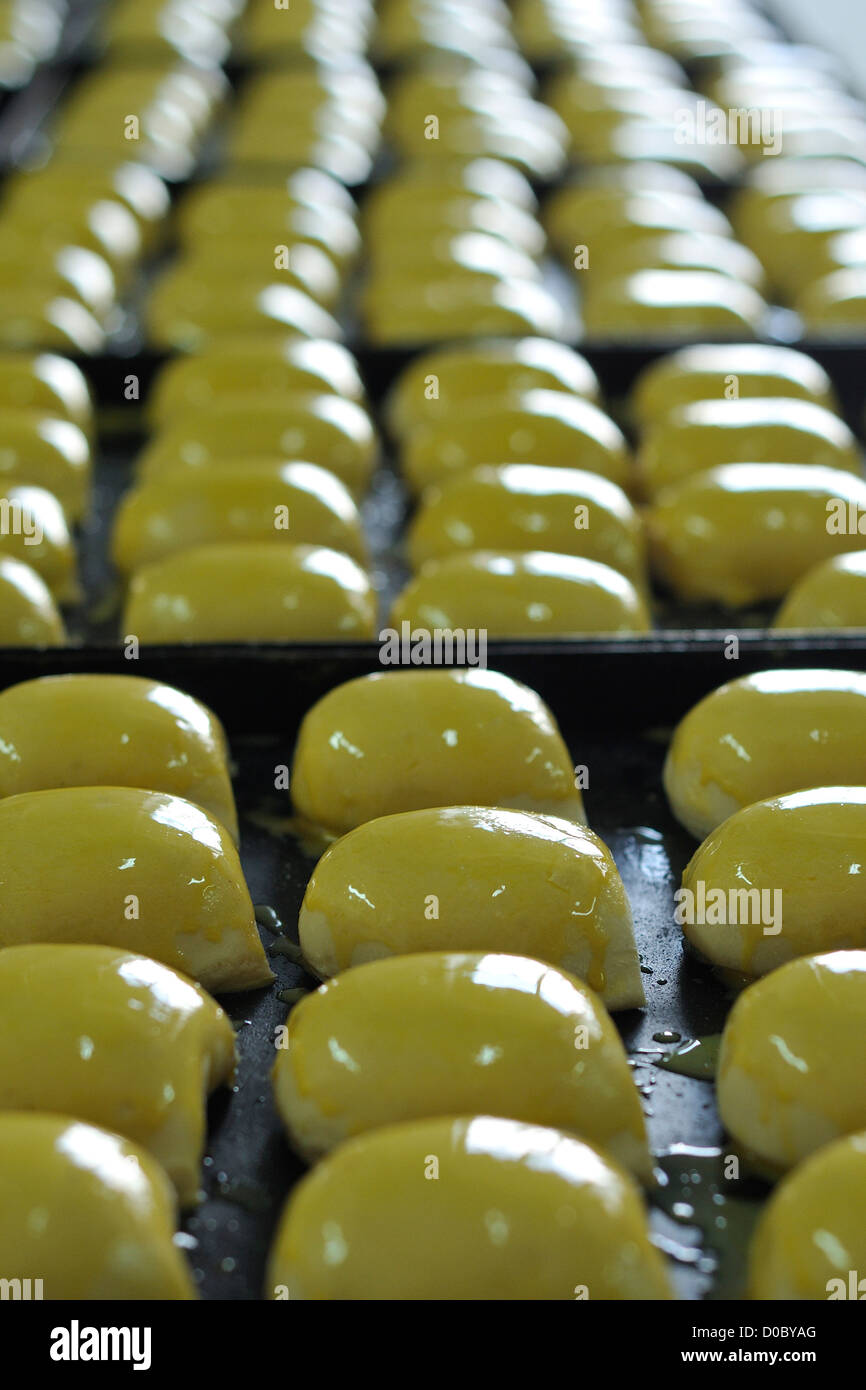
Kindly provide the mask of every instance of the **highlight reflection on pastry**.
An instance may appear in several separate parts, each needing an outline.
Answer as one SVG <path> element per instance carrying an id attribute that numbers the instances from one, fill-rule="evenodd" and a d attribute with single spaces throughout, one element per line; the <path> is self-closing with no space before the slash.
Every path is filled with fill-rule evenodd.
<path id="1" fill-rule="evenodd" d="M 599 998 L 573 976 L 525 957 L 498 953 L 463 954 L 436 952 L 378 960 L 345 972 L 304 999 L 289 1014 L 286 1043 L 278 1052 L 273 1074 L 276 1101 L 292 1144 L 310 1162 L 354 1135 L 400 1121 L 481 1112 L 559 1128 L 597 1144 L 646 1182 L 652 1171 L 640 1101 L 620 1038 Z"/>
<path id="2" fill-rule="evenodd" d="M 718 1107 L 722 1120 L 735 1141 L 760 1168 L 774 1174 L 793 1166 L 824 1144 L 866 1127 L 866 1070 L 863 1058 L 862 1029 L 866 995 L 866 951 L 839 951 L 794 959 L 747 988 L 736 1001 L 723 1032 L 717 1082 Z"/>
<path id="3" fill-rule="evenodd" d="M 199 981 L 210 991 L 253 989 L 273 979 L 255 925 L 253 908 L 236 849 L 223 827 L 200 807 L 178 797 L 126 787 L 73 787 L 27 793 L 0 799 L 0 881 L 4 884 L 0 918 L 0 946 L 45 942 L 97 944 L 141 952 Z"/>
<path id="4" fill-rule="evenodd" d="M 696 704 L 682 719 L 673 734 L 662 776 L 670 807 L 680 823 L 701 841 L 733 812 L 756 801 L 809 788 L 866 784 L 866 676 L 859 672 L 809 668 L 760 672 L 724 684 Z"/>
<path id="5" fill-rule="evenodd" d="M 366 822 L 333 844 L 319 862 L 308 884 L 299 916 L 300 941 L 309 966 L 322 977 L 382 957 L 433 951 L 502 951 L 543 959 L 587 981 L 610 1009 L 641 1007 L 644 996 L 628 898 L 609 849 L 591 830 L 551 815 L 476 806 L 458 806 L 394 814 Z"/>
<path id="6" fill-rule="evenodd" d="M 458 804 L 503 806 L 584 820 L 582 800 L 571 759 L 551 712 L 534 690 L 504 675 L 484 668 L 384 672 L 361 677 L 333 688 L 308 711 L 299 730 L 291 774 L 291 795 L 296 812 L 309 822 L 337 836 L 375 817 L 401 811 Z"/>
<path id="7" fill-rule="evenodd" d="M 293 1192 L 282 1217 L 268 1263 L 265 1295 L 276 1299 L 521 1300 L 561 1299 L 666 1300 L 673 1297 L 662 1257 L 649 1241 L 646 1216 L 635 1181 L 599 1150 L 560 1131 L 487 1116 L 416 1121 L 377 1130 L 346 1142 L 305 1177 Z"/>
<path id="8" fill-rule="evenodd" d="M 66 674 L 21 682 L 0 692 L 0 797 L 58 787 L 87 786 L 144 787 L 193 800 L 221 822 L 236 842 L 238 837 L 237 815 L 228 770 L 228 748 L 224 730 L 213 712 L 190 695 L 160 682 L 133 676 Z"/>
<path id="9" fill-rule="evenodd" d="M 99 945 L 39 944 L 8 946 L 0 952 L 0 1110 L 60 1112 L 114 1131 L 145 1148 L 159 1161 L 175 1185 L 185 1207 L 195 1202 L 205 1131 L 205 1103 L 209 1092 L 231 1080 L 235 1055 L 234 1032 L 229 1019 L 201 987 L 148 957 Z"/>

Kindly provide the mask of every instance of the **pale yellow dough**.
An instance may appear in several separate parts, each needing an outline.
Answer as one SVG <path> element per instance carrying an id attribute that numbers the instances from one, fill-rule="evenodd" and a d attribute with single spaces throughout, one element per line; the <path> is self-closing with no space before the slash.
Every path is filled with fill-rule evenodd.
<path id="1" fill-rule="evenodd" d="M 754 1300 L 863 1300 L 866 1295 L 866 1163 L 866 1131 L 829 1143 L 800 1164 L 776 1189 L 763 1210 L 751 1244 L 749 1259 L 749 1295 Z"/>

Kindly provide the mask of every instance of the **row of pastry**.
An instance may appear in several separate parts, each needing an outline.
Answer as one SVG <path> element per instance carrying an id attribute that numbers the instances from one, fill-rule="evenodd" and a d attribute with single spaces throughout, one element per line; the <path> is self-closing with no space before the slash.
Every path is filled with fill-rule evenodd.
<path id="1" fill-rule="evenodd" d="M 565 165 L 569 119 L 574 132 L 592 126 L 591 115 L 624 116 L 617 104 L 637 91 L 642 102 L 662 101 L 670 128 L 654 159 L 625 145 L 599 151 L 597 165 L 581 183 L 554 196 L 546 222 L 554 245 L 578 271 L 586 332 L 602 337 L 759 333 L 768 324 L 764 290 L 774 231 L 744 227 L 762 259 L 736 240 L 727 217 L 704 198 L 693 176 L 707 177 L 710 145 L 675 136 L 675 120 L 692 116 L 708 101 L 691 90 L 674 59 L 645 43 L 606 43 L 594 36 L 575 49 L 547 107 L 533 97 L 534 75 L 515 50 L 506 12 L 494 5 L 485 24 L 473 27 L 470 6 L 448 6 L 449 23 L 468 19 L 463 45 L 442 35 L 435 5 L 412 8 L 396 74 L 385 80 L 386 95 L 359 53 L 356 25 L 333 43 L 325 61 L 316 42 L 295 50 L 291 84 L 280 72 L 257 72 L 242 91 L 221 144 L 225 171 L 238 214 L 209 235 L 207 189 L 201 215 L 181 220 L 181 255 L 156 286 L 145 316 L 155 345 L 187 348 L 253 320 L 257 329 L 315 320 L 321 333 L 328 322 L 303 297 L 332 309 L 345 271 L 344 250 L 309 232 L 295 209 L 291 218 L 279 198 L 279 179 L 288 169 L 310 164 L 352 185 L 368 177 L 382 135 L 400 165 L 369 197 L 367 277 L 355 305 L 368 341 L 399 345 L 471 334 L 523 331 L 559 335 L 574 329 L 539 261 L 546 239 L 532 216 L 535 200 L 525 178 L 556 179 Z M 804 56 L 798 69 L 783 45 L 730 57 L 718 82 L 748 87 L 766 69 L 801 92 L 812 72 Z M 586 217 L 585 186 L 611 195 L 605 216 Z M 628 114 L 627 131 L 659 132 L 647 110 Z M 800 227 L 793 208 L 794 229 L 828 240 L 830 225 Z M 230 298 L 213 290 L 231 271 L 237 291 Z M 841 149 L 834 177 L 845 181 L 849 150 Z M 274 250 L 283 244 L 289 264 L 274 266 Z M 290 33 L 286 12 L 277 12 L 272 23 Z M 294 51 L 275 42 L 276 54 Z"/>
<path id="2" fill-rule="evenodd" d="M 415 629 L 483 629 L 496 638 L 646 631 L 650 577 L 679 600 L 737 606 L 784 600 L 776 625 L 806 628 L 864 626 L 863 518 L 866 501 L 858 443 L 842 419 L 830 379 L 814 360 L 790 349 L 753 344 L 693 347 L 654 361 L 638 378 L 624 409 L 638 450 L 598 404 L 599 384 L 586 360 L 563 344 L 533 337 L 440 349 L 414 359 L 393 387 L 385 406 L 385 426 L 397 445 L 399 464 L 417 504 L 404 541 L 413 575 L 388 616 Z M 148 399 L 153 432 L 113 523 L 112 554 L 128 590 L 122 631 L 143 641 L 357 639 L 376 635 L 377 609 L 359 504 L 371 480 L 379 447 L 356 364 L 342 344 L 291 337 L 274 343 L 231 339 L 165 365 Z M 56 355 L 7 355 L 0 363 L 0 395 L 7 438 L 18 445 L 5 456 L 8 642 L 36 643 L 63 638 L 56 607 L 76 596 L 75 557 L 69 529 L 86 510 L 90 476 L 91 405 L 80 370 Z M 12 561 L 29 565 L 50 592 L 28 601 Z"/>
<path id="3" fill-rule="evenodd" d="M 624 423 L 638 441 L 633 454 L 621 429 L 598 405 L 598 382 L 584 359 L 560 344 L 526 339 L 441 349 L 417 357 L 393 387 L 385 407 L 385 424 L 397 443 L 401 470 L 418 502 L 407 531 L 406 552 L 416 575 L 396 602 L 392 619 L 419 628 L 486 628 L 492 637 L 647 630 L 649 578 L 682 603 L 707 602 L 733 609 L 785 600 L 776 625 L 792 627 L 863 626 L 863 516 L 866 505 L 860 446 L 840 414 L 832 383 L 818 362 L 792 349 L 757 344 L 699 345 L 659 358 L 641 371 L 624 406 Z"/>
<path id="4" fill-rule="evenodd" d="M 780 1178 L 757 1231 L 752 1285 L 757 1297 L 808 1298 L 848 1297 L 849 1274 L 863 1259 L 866 1228 L 862 1218 L 866 1188 L 866 1088 L 858 1040 L 862 1024 L 866 970 L 860 885 L 866 810 L 863 761 L 866 677 L 852 670 L 796 669 L 762 672 L 729 682 L 704 698 L 679 722 L 668 751 L 663 777 L 669 805 L 680 823 L 702 842 L 683 872 L 677 917 L 690 944 L 715 966 L 752 981 L 736 999 L 723 1032 L 717 1079 L 717 1099 L 721 1118 L 747 1163 L 772 1180 Z"/>

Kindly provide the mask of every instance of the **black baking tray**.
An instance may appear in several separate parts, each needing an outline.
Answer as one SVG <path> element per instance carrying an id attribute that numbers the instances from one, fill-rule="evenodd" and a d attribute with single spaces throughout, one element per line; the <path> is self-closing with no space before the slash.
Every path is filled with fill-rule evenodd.
<path id="1" fill-rule="evenodd" d="M 134 484 L 135 458 L 147 442 L 147 395 L 167 356 L 150 352 L 76 359 L 90 381 L 97 401 L 99 432 L 95 453 L 94 486 L 91 504 L 78 536 L 79 565 L 84 600 L 66 614 L 71 640 L 91 646 L 117 645 L 121 640 L 122 591 L 109 559 L 111 528 L 120 498 Z M 383 441 L 382 463 L 362 504 L 362 516 L 371 554 L 371 573 L 379 600 L 381 626 L 385 623 L 390 605 L 410 576 L 402 542 L 412 503 L 400 477 L 398 453 L 385 430 L 381 409 L 385 393 L 418 350 L 376 349 L 356 344 L 356 356 Z M 703 630 L 723 634 L 763 630 L 769 641 L 781 643 L 784 638 L 766 632 L 777 605 L 767 604 L 732 611 L 708 604 L 686 604 L 657 592 L 653 598 L 653 615 L 659 635 L 673 638 Z M 670 349 L 670 344 L 622 348 L 578 344 L 599 377 L 604 405 L 629 433 L 629 423 L 623 406 L 640 369 Z M 839 395 L 842 413 L 863 445 L 865 423 L 863 387 L 866 348 L 826 344 L 809 349 L 828 371 Z M 139 378 L 140 401 L 125 401 L 123 385 L 131 372 Z M 575 651 L 583 650 L 585 639 L 574 638 Z M 652 642 L 655 638 L 633 638 L 633 644 Z"/>
<path id="2" fill-rule="evenodd" d="M 866 670 L 866 636 L 769 642 L 762 635 L 745 635 L 738 660 L 726 660 L 723 644 L 710 636 L 684 641 L 652 639 L 640 643 L 588 641 L 578 655 L 571 644 L 492 644 L 489 665 L 538 689 L 554 711 L 574 760 L 590 770 L 585 802 L 590 823 L 611 847 L 631 898 L 648 1007 L 614 1015 L 633 1065 L 662 1179 L 651 1201 L 653 1236 L 668 1255 L 679 1295 L 688 1299 L 741 1298 L 748 1236 L 768 1189 L 746 1176 L 734 1184 L 720 1179 L 720 1154 L 727 1152 L 711 1082 L 667 1071 L 659 1064 L 684 1042 L 718 1034 L 732 1000 L 729 989 L 684 946 L 673 916 L 673 893 L 695 843 L 673 820 L 662 793 L 660 774 L 670 729 L 696 700 L 728 679 L 767 667 L 828 666 Z M 275 1113 L 269 1081 L 276 1028 L 285 1021 L 289 1005 L 282 992 L 315 986 L 294 957 L 298 908 L 315 859 L 283 822 L 291 815 L 288 795 L 274 790 L 274 767 L 290 763 L 299 721 L 315 700 L 341 682 L 382 668 L 374 646 L 255 647 L 143 648 L 139 661 L 126 661 L 118 651 L 0 652 L 0 688 L 34 676 L 71 671 L 127 673 L 168 681 L 207 702 L 227 725 L 241 825 L 241 857 L 277 982 L 267 989 L 220 998 L 237 1028 L 240 1065 L 235 1087 L 211 1100 L 201 1205 L 183 1221 L 182 1237 L 203 1296 L 210 1300 L 255 1300 L 263 1296 L 264 1267 L 279 1212 L 304 1168 L 288 1149 Z"/>

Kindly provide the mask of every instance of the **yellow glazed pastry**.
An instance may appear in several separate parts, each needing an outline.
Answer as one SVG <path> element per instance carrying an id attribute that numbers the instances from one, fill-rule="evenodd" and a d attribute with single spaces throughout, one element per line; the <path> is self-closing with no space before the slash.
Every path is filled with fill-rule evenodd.
<path id="1" fill-rule="evenodd" d="M 387 815 L 361 825 L 329 847 L 308 883 L 299 918 L 300 940 L 307 964 L 323 979 L 372 959 L 434 951 L 501 951 L 534 956 L 584 979 L 611 1009 L 639 1007 L 645 1002 L 628 898 L 609 849 L 591 830 L 554 816 L 478 806 L 448 806 Z"/>
<path id="2" fill-rule="evenodd" d="M 481 233 L 496 237 L 508 246 L 516 248 L 533 257 L 540 257 L 545 248 L 546 240 L 543 230 L 531 211 L 507 200 L 457 193 L 432 204 L 426 199 L 418 199 L 413 193 L 388 185 L 372 192 L 369 209 L 365 208 L 364 222 L 367 236 L 376 257 L 381 260 L 393 247 L 399 254 L 407 244 L 417 247 L 429 244 L 431 240 L 449 234 Z"/>
<path id="3" fill-rule="evenodd" d="M 205 1101 L 209 1092 L 230 1081 L 234 1066 L 234 1033 L 228 1017 L 201 988 L 148 957 L 104 946 L 39 944 L 8 947 L 0 952 L 0 1109 L 65 1113 L 121 1134 L 149 1151 L 163 1166 L 176 1187 L 182 1205 L 195 1201 L 205 1134 Z"/>
<path id="4" fill-rule="evenodd" d="M 429 270 L 460 257 L 460 250 L 485 245 L 491 257 L 490 267 L 517 264 L 519 258 L 528 258 L 533 266 L 545 246 L 544 234 L 528 208 L 513 203 L 510 199 L 470 195 L 434 182 L 419 189 L 396 179 L 386 182 L 368 198 L 364 211 L 366 245 L 372 266 L 378 270 L 414 266 L 419 269 L 425 260 Z"/>
<path id="5" fill-rule="evenodd" d="M 377 1130 L 348 1141 L 303 1179 L 291 1196 L 278 1227 L 267 1270 L 266 1293 L 270 1298 L 297 1300 L 664 1300 L 673 1297 L 663 1259 L 649 1240 L 646 1215 L 634 1180 L 596 1149 L 560 1131 L 488 1116 L 417 1121 Z"/>
<path id="6" fill-rule="evenodd" d="M 863 1013 L 866 1002 L 866 951 L 836 951 L 792 960 L 748 987 L 736 1000 L 723 1032 L 717 1081 L 718 1109 L 727 1129 L 744 1152 L 771 1173 L 792 1167 L 824 1144 L 866 1127 L 866 1074 L 861 1043 Z"/>
<path id="7" fill-rule="evenodd" d="M 453 554 L 429 561 L 396 598 L 388 620 L 396 630 L 407 624 L 413 629 L 463 631 L 484 629 L 490 638 L 520 638 L 567 636 L 594 633 L 626 634 L 650 631 L 651 623 L 645 601 L 629 579 L 606 564 L 582 557 L 534 550 L 525 552 L 479 551 Z"/>
<path id="8" fill-rule="evenodd" d="M 658 424 L 648 429 L 636 459 L 641 485 L 649 497 L 655 497 L 664 488 L 679 483 L 691 476 L 723 465 L 743 463 L 812 465 L 843 470 L 859 475 L 863 472 L 856 438 L 839 416 L 814 402 L 783 397 L 730 400 L 700 400 L 674 409 Z"/>
<path id="9" fill-rule="evenodd" d="M 330 313 L 296 285 L 278 282 L 275 270 L 273 281 L 265 284 L 257 278 L 233 281 L 231 296 L 221 293 L 222 285 L 217 275 L 210 281 L 187 283 L 181 296 L 171 278 L 165 277 L 157 281 L 147 300 L 145 318 L 149 341 L 161 351 L 196 352 L 218 346 L 220 340 L 245 335 L 255 336 L 261 341 L 280 341 L 289 333 L 313 339 L 338 339 L 341 335 L 339 325 Z"/>
<path id="10" fill-rule="evenodd" d="M 70 520 L 79 520 L 84 512 L 89 492 L 91 469 L 91 454 L 88 439 L 79 426 L 68 420 L 45 415 L 35 411 L 0 410 L 0 486 L 5 487 L 22 484 L 38 486 L 54 494 Z"/>
<path id="11" fill-rule="evenodd" d="M 429 488 L 408 529 L 408 552 L 413 568 L 455 552 L 483 550 L 543 550 L 600 561 L 640 584 L 646 579 L 643 534 L 639 518 L 623 490 L 599 475 L 582 470 L 534 464 L 483 465 L 457 475 L 439 488 Z"/>
<path id="12" fill-rule="evenodd" d="M 653 269 L 693 273 L 704 272 L 718 272 L 737 282 L 762 290 L 765 280 L 763 268 L 755 255 L 745 247 L 725 236 L 715 234 L 671 231 L 626 243 L 622 248 L 615 244 L 595 246 L 591 267 L 598 279 L 646 269 Z M 579 262 L 579 274 L 584 274 Z"/>
<path id="13" fill-rule="evenodd" d="M 4 555 L 0 560 L 0 646 L 63 646 L 67 642 L 63 621 L 54 599 L 41 576 L 27 564 Z"/>
<path id="14" fill-rule="evenodd" d="M 45 353 L 36 355 L 0 352 L 0 407 L 4 410 L 27 410 L 67 419 L 80 428 L 89 436 L 93 426 L 93 406 L 87 381 L 79 368 L 72 362 L 55 354 Z"/>
<path id="15" fill-rule="evenodd" d="M 72 603 L 80 597 L 76 568 L 76 553 L 64 511 L 56 497 L 43 488 L 23 485 L 9 487 L 0 496 L 0 553 L 25 563 L 38 573 L 59 603 Z"/>
<path id="16" fill-rule="evenodd" d="M 196 357 L 173 359 L 162 369 L 148 399 L 148 415 L 156 427 L 164 426 L 174 417 L 181 417 L 186 411 L 212 408 L 225 397 L 268 396 L 284 399 L 289 396 L 332 393 L 357 401 L 363 399 L 363 386 L 353 358 L 343 345 L 327 340 L 289 338 L 263 343 L 256 337 L 219 340 Z"/>
<path id="17" fill-rule="evenodd" d="M 415 294 L 419 288 L 434 285 L 444 293 L 446 285 L 456 296 L 476 280 L 526 281 L 540 285 L 544 276 L 532 254 L 496 236 L 482 232 L 452 233 L 449 229 L 432 228 L 429 237 L 394 243 L 388 239 L 371 248 L 368 258 L 372 296 L 400 295 L 409 288 Z M 361 306 L 366 304 L 366 295 L 362 291 Z"/>
<path id="18" fill-rule="evenodd" d="M 133 788 L 94 786 L 57 789 L 6 797 L 0 803 L 0 871 L 4 888 L 0 927 L 0 946 L 47 942 L 103 945 L 137 950 L 199 981 L 210 991 L 252 989 L 273 979 L 255 926 L 254 913 L 236 849 L 222 827 L 202 808 L 178 797 Z"/>
<path id="19" fill-rule="evenodd" d="M 415 428 L 406 441 L 401 465 L 411 487 L 417 493 L 475 465 L 521 462 L 582 469 L 599 474 L 623 487 L 630 479 L 630 464 L 625 438 L 612 420 L 590 401 L 556 391 L 534 389 L 515 396 L 505 405 L 469 405 L 437 422 Z"/>
<path id="20" fill-rule="evenodd" d="M 308 821 L 338 835 L 378 816 L 428 807 L 467 804 L 506 806 L 584 821 L 582 800 L 569 754 L 550 710 L 532 689 L 494 670 L 445 670 L 377 672 L 334 687 L 307 712 L 299 730 L 291 776 L 291 792 L 295 810 Z"/>
<path id="21" fill-rule="evenodd" d="M 764 671 L 725 683 L 694 706 L 676 727 L 662 776 L 673 815 L 700 840 L 741 808 L 767 798 L 783 796 L 806 788 L 866 785 L 866 675 L 857 672 L 822 669 Z"/>
<path id="22" fill-rule="evenodd" d="M 212 712 L 192 696 L 160 682 L 133 676 L 71 674 L 44 677 L 11 686 L 0 694 L 0 797 L 49 788 L 98 785 L 144 787 L 193 800 L 223 824 L 235 841 L 238 837 L 237 816 L 227 763 L 228 749 L 223 728 Z"/>
<path id="23" fill-rule="evenodd" d="M 866 1295 L 866 1179 L 866 1133 L 862 1132 L 829 1143 L 801 1163 L 773 1192 L 759 1219 L 749 1251 L 749 1296 L 756 1300 L 863 1300 Z"/>
<path id="24" fill-rule="evenodd" d="M 645 514 L 651 567 L 658 581 L 685 601 L 713 601 L 733 608 L 782 597 L 811 567 L 832 556 L 862 547 L 862 538 L 831 525 L 835 513 L 866 515 L 866 482 L 849 472 L 816 466 L 742 463 L 715 468 L 662 491 Z"/>
<path id="25" fill-rule="evenodd" d="M 74 158 L 64 160 L 56 150 L 52 159 L 38 170 L 28 170 L 10 176 L 6 198 L 6 213 L 17 215 L 19 211 L 32 219 L 54 215 L 59 202 L 65 206 L 76 206 L 78 217 L 105 200 L 122 203 L 132 212 L 137 222 L 144 249 L 152 251 L 160 245 L 171 204 L 168 189 L 162 178 L 143 163 L 125 160 L 118 163 L 83 162 Z"/>
<path id="26" fill-rule="evenodd" d="M 611 279 L 605 277 L 588 285 L 582 303 L 582 315 L 586 334 L 600 339 L 669 338 L 715 335 L 736 338 L 757 334 L 762 327 L 767 307 L 761 296 L 753 287 L 716 272 L 654 269 L 649 268 Z"/>
<path id="27" fill-rule="evenodd" d="M 702 196 L 700 187 L 690 175 L 672 166 L 644 161 L 639 163 L 629 162 L 590 169 L 577 183 L 568 183 L 553 192 L 544 204 L 544 222 L 553 243 L 560 253 L 565 254 L 578 242 L 586 243 L 586 234 L 599 237 L 611 226 L 622 220 L 622 206 L 637 195 L 645 203 L 648 197 L 658 200 L 676 194 L 679 204 L 684 196 L 700 202 Z"/>
<path id="28" fill-rule="evenodd" d="M 89 356 L 102 352 L 106 342 L 106 331 L 90 311 L 78 300 L 66 295 L 53 294 L 43 286 L 21 283 L 17 287 L 5 290 L 3 296 L 4 313 L 0 326 L 0 350 L 30 352 L 36 348 L 48 350 L 53 355 L 60 352 L 73 353 Z"/>
<path id="29" fill-rule="evenodd" d="M 225 466 L 215 470 L 182 470 L 146 481 L 125 494 L 116 513 L 112 537 L 112 554 L 116 567 L 125 574 L 180 551 L 213 542 L 262 541 L 319 545 L 342 551 L 360 561 L 365 558 L 365 544 L 358 510 L 347 488 L 334 474 L 314 464 L 299 462 L 258 466 L 239 459 L 235 467 Z"/>
<path id="30" fill-rule="evenodd" d="M 826 560 L 807 572 L 789 592 L 774 620 L 772 627 L 782 629 L 829 629 L 866 628 L 866 549 Z"/>
<path id="31" fill-rule="evenodd" d="M 375 636 L 376 601 L 368 573 L 347 554 L 323 546 L 238 540 L 196 546 L 142 566 L 132 577 L 123 618 L 123 637 L 135 636 L 144 643 L 365 640 Z"/>
<path id="32" fill-rule="evenodd" d="M 528 279 L 476 273 L 428 280 L 409 275 L 379 283 L 370 281 L 363 292 L 363 325 L 369 340 L 382 346 L 405 347 L 464 338 L 484 338 L 496 335 L 538 335 L 556 338 L 564 334 L 564 319 L 561 306 L 545 285 Z"/>
<path id="33" fill-rule="evenodd" d="M 193 248 L 208 241 L 243 240 L 264 228 L 272 267 L 275 245 L 301 242 L 306 239 L 325 250 L 337 264 L 352 262 L 360 248 L 360 235 L 349 207 L 319 196 L 293 196 L 286 186 L 248 182 L 233 184 L 205 181 L 193 189 L 180 208 L 178 222 L 180 240 L 185 247 Z"/>
<path id="34" fill-rule="evenodd" d="M 796 956 L 827 950 L 866 947 L 866 890 L 861 872 L 862 849 L 866 832 L 866 786 L 821 787 L 755 802 L 727 818 L 698 849 L 683 873 L 678 918 L 690 942 L 715 964 L 743 974 L 761 975 Z"/>
<path id="35" fill-rule="evenodd" d="M 386 229 L 395 205 L 401 209 L 427 201 L 435 207 L 456 194 L 487 198 L 498 203 L 515 205 L 532 214 L 537 210 L 537 198 L 528 179 L 517 169 L 507 162 L 482 156 L 474 160 L 432 164 L 425 161 L 404 166 L 387 179 L 377 183 L 365 193 L 361 213 L 365 234 L 374 234 L 381 228 Z"/>
<path id="36" fill-rule="evenodd" d="M 260 253 L 254 243 L 216 241 L 191 247 L 175 260 L 159 282 L 161 315 L 151 315 L 151 325 L 155 332 L 171 337 L 178 331 L 174 325 L 193 318 L 198 326 L 210 328 L 217 340 L 232 328 L 242 332 L 249 318 L 258 319 L 258 296 L 270 285 L 288 286 L 307 296 L 315 304 L 333 312 L 342 291 L 340 273 L 323 248 L 305 243 L 286 245 L 274 252 L 272 240 Z M 225 304 L 221 299 L 221 292 L 227 279 L 232 285 L 232 296 Z"/>
<path id="37" fill-rule="evenodd" d="M 239 461 L 255 456 L 281 456 L 316 463 L 332 471 L 355 493 L 365 490 L 375 464 L 376 438 L 370 417 L 358 403 L 330 393 L 282 402 L 272 397 L 246 397 L 237 402 L 223 400 L 217 405 L 189 411 L 173 420 L 147 447 L 138 462 L 139 477 L 150 479 L 180 470 L 197 470 L 209 467 L 214 461 L 233 457 Z"/>
<path id="38" fill-rule="evenodd" d="M 7 226 L 0 226 L 0 291 L 13 290 L 25 281 L 30 289 L 37 288 L 46 295 L 66 295 L 82 304 L 101 323 L 115 309 L 117 301 L 115 276 L 106 260 L 95 252 L 78 245 L 68 245 L 56 250 L 48 250 L 45 262 L 38 258 L 27 230 L 10 231 Z"/>
<path id="39" fill-rule="evenodd" d="M 4 1113 L 0 1115 L 0 1265 L 11 1277 L 40 1278 L 45 1300 L 189 1300 L 197 1297 L 188 1264 L 173 1242 L 176 1211 L 172 1186 L 158 1163 L 145 1150 L 113 1133 L 62 1115 Z"/>
<path id="40" fill-rule="evenodd" d="M 599 393 L 598 379 L 586 359 L 564 344 L 547 339 L 529 337 L 446 347 L 418 357 L 403 371 L 389 395 L 385 414 L 389 427 L 395 435 L 404 436 L 413 428 L 453 414 L 485 398 L 502 403 L 533 388 L 559 391 L 597 401 Z"/>
<path id="41" fill-rule="evenodd" d="M 866 267 L 833 271 L 806 285 L 796 300 L 796 307 L 809 332 L 819 338 L 861 338 L 866 326 Z"/>
<path id="42" fill-rule="evenodd" d="M 623 191 L 621 198 L 595 199 L 588 206 L 583 190 L 566 189 L 560 194 L 555 213 L 556 223 L 566 235 L 561 238 L 560 246 L 576 243 L 588 246 L 590 267 L 594 266 L 596 256 L 610 258 L 613 262 L 634 243 L 675 233 L 700 234 L 732 238 L 731 227 L 725 215 L 705 199 L 668 190 Z"/>
<path id="43" fill-rule="evenodd" d="M 652 1171 L 640 1101 L 620 1038 L 599 998 L 576 978 L 532 959 L 506 954 L 453 954 L 438 952 L 376 961 L 346 972 L 302 1000 L 289 1015 L 285 1045 L 278 1050 L 273 1079 L 277 1105 L 293 1146 L 311 1162 L 351 1136 L 397 1122 L 463 1113 L 493 1114 L 565 1130 L 600 1146 L 646 1181 Z"/>
<path id="44" fill-rule="evenodd" d="M 701 400 L 724 400 L 763 397 L 804 399 L 835 411 L 837 404 L 831 381 L 823 367 L 808 355 L 786 347 L 753 343 L 738 344 L 703 344 L 686 347 L 653 362 L 641 372 L 632 390 L 629 403 L 631 414 L 642 429 L 661 423 L 676 408 Z"/>

